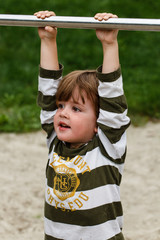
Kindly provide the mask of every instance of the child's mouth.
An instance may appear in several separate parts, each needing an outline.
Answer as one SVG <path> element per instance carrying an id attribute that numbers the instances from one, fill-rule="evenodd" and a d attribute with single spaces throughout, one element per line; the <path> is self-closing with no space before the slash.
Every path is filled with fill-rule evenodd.
<path id="1" fill-rule="evenodd" d="M 59 127 L 62 129 L 67 129 L 71 127 L 66 124 L 61 122 L 60 121 Z"/>

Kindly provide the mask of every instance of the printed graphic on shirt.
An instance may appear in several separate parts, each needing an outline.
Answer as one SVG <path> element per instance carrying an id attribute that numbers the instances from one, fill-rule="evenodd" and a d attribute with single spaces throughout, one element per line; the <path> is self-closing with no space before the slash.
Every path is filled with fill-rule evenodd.
<path id="1" fill-rule="evenodd" d="M 82 176 L 85 172 L 89 172 L 91 171 L 89 166 L 88 166 L 86 161 L 83 160 L 82 156 L 79 155 L 74 158 L 67 157 L 66 160 L 64 157 L 60 156 L 56 153 L 53 153 L 52 158 L 53 160 L 50 161 L 49 165 L 53 168 L 55 169 L 55 164 L 63 164 L 69 162 L 71 163 L 72 162 L 75 168 L 76 166 L 77 168 L 77 170 L 81 170 Z"/>
<path id="2" fill-rule="evenodd" d="M 80 192 L 74 200 L 70 201 L 62 201 L 60 200 L 58 201 L 53 197 L 52 192 L 49 187 L 47 190 L 47 202 L 51 205 L 55 207 L 56 209 L 59 208 L 62 210 L 60 211 L 75 211 L 80 209 L 83 208 L 85 203 L 89 200 L 89 196 L 88 196 L 82 192 Z"/>
<path id="3" fill-rule="evenodd" d="M 54 186 L 53 191 L 56 196 L 62 201 L 66 200 L 66 199 L 71 197 L 74 196 L 75 193 L 80 183 L 80 181 L 75 170 L 75 169 L 67 167 L 65 164 L 61 164 L 61 165 L 54 167 L 55 173 L 56 171 L 56 175 L 54 178 Z"/>
<path id="4" fill-rule="evenodd" d="M 55 175 L 53 181 L 53 187 L 52 189 L 48 187 L 47 191 L 46 200 L 49 204 L 55 207 L 56 209 L 59 208 L 63 211 L 75 211 L 81 208 L 83 208 L 85 203 L 89 200 L 89 196 L 85 195 L 87 194 L 83 192 L 76 194 L 77 188 L 78 188 L 80 184 L 80 180 L 77 175 L 77 172 L 81 172 L 82 175 L 86 173 L 91 171 L 89 166 L 88 166 L 86 161 L 84 160 L 82 156 L 77 156 L 73 158 L 66 157 L 68 158 L 66 159 L 63 157 L 58 155 L 57 153 L 53 153 L 51 156 L 49 166 L 53 168 L 55 172 Z M 69 167 L 68 164 L 71 164 L 72 162 L 72 167 Z M 71 201 L 70 197 L 71 198 L 74 197 Z"/>

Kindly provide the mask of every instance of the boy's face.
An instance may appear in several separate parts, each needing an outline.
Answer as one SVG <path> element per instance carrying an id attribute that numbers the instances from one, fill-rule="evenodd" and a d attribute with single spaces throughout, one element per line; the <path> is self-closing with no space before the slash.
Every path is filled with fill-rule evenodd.
<path id="1" fill-rule="evenodd" d="M 70 147 L 74 148 L 75 147 L 80 145 L 81 144 L 86 143 L 93 138 L 93 137 L 97 131 L 97 127 L 96 120 L 97 120 L 95 110 L 92 103 L 87 97 L 86 93 L 84 91 L 84 97 L 85 103 L 83 103 L 82 99 L 79 97 L 78 88 L 76 88 L 73 93 L 73 95 L 74 99 L 78 99 L 77 100 L 76 104 L 71 97 L 68 101 L 59 101 L 58 104 L 58 109 L 54 117 L 54 126 L 57 136 L 59 140 L 64 141 L 70 143 Z"/>

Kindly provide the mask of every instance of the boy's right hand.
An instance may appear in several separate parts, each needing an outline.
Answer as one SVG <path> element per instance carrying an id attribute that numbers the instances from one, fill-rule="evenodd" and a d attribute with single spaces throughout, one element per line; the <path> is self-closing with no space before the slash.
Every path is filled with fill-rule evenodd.
<path id="1" fill-rule="evenodd" d="M 38 29 L 39 37 L 42 39 L 46 39 L 55 40 L 57 35 L 57 28 L 51 27 L 52 26 L 47 26 L 45 27 L 39 27 Z M 49 11 L 48 10 L 44 11 L 41 11 L 34 13 L 34 17 L 35 16 L 38 18 L 44 19 L 52 16 L 56 16 L 56 15 L 53 11 Z"/>
<path id="2" fill-rule="evenodd" d="M 102 30 L 104 29 L 97 29 L 96 32 L 97 37 L 102 43 L 103 44 L 111 44 L 115 42 L 116 41 L 117 41 L 118 30 L 116 29 Z M 105 21 L 109 19 L 110 18 L 118 18 L 118 16 L 111 13 L 97 13 L 94 17 L 96 20 L 101 21 Z"/>

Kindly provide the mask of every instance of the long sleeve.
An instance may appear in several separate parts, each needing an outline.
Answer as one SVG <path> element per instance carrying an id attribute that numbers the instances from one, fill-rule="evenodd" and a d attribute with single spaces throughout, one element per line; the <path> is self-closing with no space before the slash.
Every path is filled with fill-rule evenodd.
<path id="1" fill-rule="evenodd" d="M 126 152 L 126 130 L 130 124 L 130 120 L 127 115 L 127 106 L 126 99 L 124 94 L 122 78 L 120 67 L 117 71 L 111 73 L 105 74 L 101 73 L 102 67 L 98 68 L 97 76 L 99 80 L 99 88 L 98 88 L 100 103 L 100 108 L 99 117 L 97 121 L 98 123 L 98 133 L 100 141 L 103 147 L 104 154 L 111 160 L 117 163 L 123 163 L 125 158 Z"/>
<path id="2" fill-rule="evenodd" d="M 42 127 L 45 131 L 47 134 L 47 135 L 48 140 L 54 133 L 54 131 L 53 118 L 56 112 L 56 100 L 55 96 L 57 89 L 59 83 L 62 77 L 62 73 L 63 69 L 62 65 L 60 65 L 60 70 L 47 70 L 40 67 L 39 77 L 38 88 L 38 92 L 37 105 L 41 107 L 41 111 L 40 118 Z"/>

